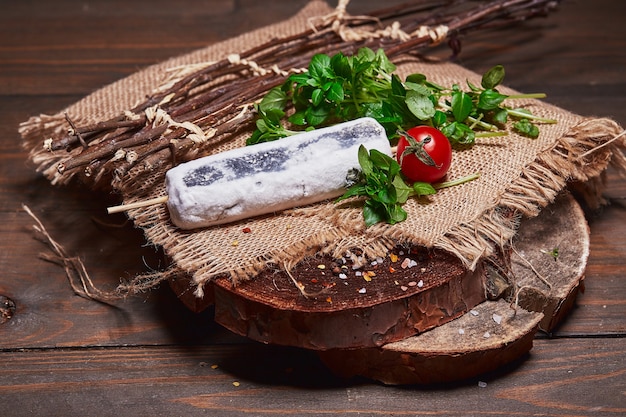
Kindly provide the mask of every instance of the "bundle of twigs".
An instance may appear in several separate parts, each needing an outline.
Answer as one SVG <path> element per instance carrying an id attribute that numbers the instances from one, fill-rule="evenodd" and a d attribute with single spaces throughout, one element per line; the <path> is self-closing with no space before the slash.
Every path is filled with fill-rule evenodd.
<path id="1" fill-rule="evenodd" d="M 431 46 L 447 41 L 454 53 L 460 48 L 460 36 L 471 30 L 500 27 L 546 14 L 555 8 L 557 0 L 498 0 L 487 2 L 463 0 L 422 0 L 409 4 L 377 11 L 367 16 L 351 16 L 346 13 L 347 0 L 341 0 L 334 14 L 310 20 L 310 27 L 294 36 L 276 39 L 236 55 L 232 55 L 199 68 L 189 68 L 140 104 L 114 118 L 90 125 L 76 126 L 68 116 L 69 130 L 65 137 L 48 139 L 44 147 L 50 151 L 68 150 L 59 158 L 50 158 L 48 168 L 55 166 L 55 183 L 66 183 L 75 176 L 80 176 L 92 187 L 119 187 L 129 170 L 140 163 L 148 170 L 187 159 L 234 137 L 254 125 L 255 113 L 251 104 L 258 100 L 270 89 L 284 82 L 287 73 L 306 66 L 312 54 L 319 52 L 331 53 L 339 51 L 349 55 L 362 47 L 384 48 L 388 57 L 393 60 L 403 54 L 416 54 Z"/>

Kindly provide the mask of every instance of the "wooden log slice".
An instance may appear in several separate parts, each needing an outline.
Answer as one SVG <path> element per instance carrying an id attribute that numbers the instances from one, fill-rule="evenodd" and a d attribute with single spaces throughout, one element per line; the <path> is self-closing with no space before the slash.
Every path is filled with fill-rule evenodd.
<path id="1" fill-rule="evenodd" d="M 412 337 L 386 345 L 379 349 L 362 349 L 320 352 L 321 359 L 333 372 L 343 377 L 364 376 L 390 385 L 409 384 L 432 384 L 466 379 L 496 369 L 525 354 L 531 349 L 534 337 L 543 314 L 520 309 L 516 311 L 512 309 L 510 303 L 504 300 L 483 302 L 460 318 L 417 336 Z"/>
<path id="2" fill-rule="evenodd" d="M 589 228 L 582 209 L 570 194 L 563 194 L 537 218 L 524 220 L 515 238 L 511 257 L 512 269 L 519 292 L 518 305 L 531 311 L 541 312 L 545 315 L 540 325 L 541 330 L 548 332 L 555 328 L 567 314 L 573 305 L 579 290 L 583 288 L 584 276 L 589 254 L 590 241 Z"/>
<path id="3" fill-rule="evenodd" d="M 353 261 L 359 262 L 358 255 L 338 260 L 325 256 L 306 259 L 294 267 L 289 274 L 279 269 L 268 269 L 251 281 L 234 287 L 226 277 L 214 281 L 215 320 L 233 332 L 261 342 L 319 350 L 374 347 L 397 341 L 438 326 L 462 315 L 486 299 L 486 269 L 482 264 L 474 271 L 467 271 L 456 258 L 448 253 L 420 248 L 398 248 L 387 257 L 357 268 Z"/>
<path id="4" fill-rule="evenodd" d="M 582 210 L 569 194 L 565 194 L 533 220 L 523 220 L 513 246 L 512 270 L 518 291 L 513 291 L 511 300 L 487 301 L 474 308 L 462 317 L 422 334 L 376 348 L 345 350 L 338 349 L 319 353 L 322 359 L 331 370 L 342 376 L 364 376 L 389 384 L 425 384 L 447 382 L 469 378 L 495 369 L 522 356 L 532 348 L 532 341 L 539 327 L 546 329 L 553 328 L 573 303 L 583 278 L 589 251 L 589 230 Z M 556 259 L 551 253 L 556 247 L 559 254 Z"/>

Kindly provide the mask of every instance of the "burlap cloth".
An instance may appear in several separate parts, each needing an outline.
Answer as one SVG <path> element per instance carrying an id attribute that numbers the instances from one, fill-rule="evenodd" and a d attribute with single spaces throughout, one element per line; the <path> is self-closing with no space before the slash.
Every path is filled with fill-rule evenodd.
<path id="1" fill-rule="evenodd" d="M 475 146 L 455 151 L 449 178 L 456 178 L 476 173 L 482 174 L 478 180 L 441 191 L 427 202 L 411 200 L 404 206 L 409 215 L 407 221 L 393 226 L 380 224 L 365 229 L 359 208 L 339 207 L 331 201 L 223 226 L 190 232 L 181 231 L 171 224 L 166 205 L 132 210 L 127 213 L 137 227 L 141 228 L 150 242 L 163 248 L 173 262 L 170 268 L 149 276 L 156 280 L 183 273 L 190 275 L 197 286 L 197 295 L 202 296 L 203 284 L 220 274 L 230 275 L 235 282 L 251 278 L 269 264 L 288 268 L 302 258 L 322 252 L 341 257 L 346 249 L 360 248 L 368 256 L 381 256 L 397 244 L 411 243 L 444 249 L 455 254 L 471 269 L 481 257 L 491 254 L 495 244 L 506 242 L 515 232 L 516 223 L 503 215 L 503 209 L 512 208 L 527 216 L 535 216 L 571 181 L 584 182 L 592 195 L 599 195 L 602 174 L 611 163 L 626 170 L 622 139 L 611 141 L 622 129 L 609 119 L 588 119 L 539 101 L 528 100 L 519 103 L 537 115 L 558 120 L 558 124 L 542 125 L 540 137 L 534 140 L 515 135 L 478 140 Z M 54 169 L 40 163 L 50 152 L 42 149 L 43 140 L 63 133 L 68 128 L 63 116 L 66 112 L 76 123 L 89 123 L 107 119 L 123 112 L 143 99 L 167 80 L 169 68 L 216 60 L 259 44 L 272 38 L 295 34 L 307 27 L 307 20 L 313 16 L 321 16 L 333 11 L 324 3 L 314 1 L 291 19 L 155 65 L 99 90 L 55 115 L 33 117 L 22 125 L 21 132 L 32 159 L 54 184 L 56 176 Z M 166 169 L 149 170 L 139 165 L 127 175 L 119 189 L 125 203 L 165 195 L 163 182 Z M 398 74 L 421 72 L 440 85 L 462 84 L 466 78 L 478 86 L 481 77 L 452 63 L 426 64 L 413 59 L 399 65 Z M 234 146 L 243 146 L 245 136 L 236 141 L 210 149 L 203 149 L 203 153 L 215 153 Z"/>

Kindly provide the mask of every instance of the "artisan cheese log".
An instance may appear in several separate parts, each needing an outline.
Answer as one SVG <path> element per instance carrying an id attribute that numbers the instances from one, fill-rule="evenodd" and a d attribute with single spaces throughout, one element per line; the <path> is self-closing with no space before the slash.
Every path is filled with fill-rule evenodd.
<path id="1" fill-rule="evenodd" d="M 347 173 L 352 169 L 359 169 L 358 152 L 360 145 L 391 155 L 390 145 L 383 127 L 372 118 L 362 118 L 356 120 L 296 135 L 279 140 L 236 149 L 194 160 L 180 165 L 168 171 L 166 178 L 169 211 L 173 223 L 182 229 L 191 229 L 221 224 L 317 202 L 342 195 L 345 190 Z"/>

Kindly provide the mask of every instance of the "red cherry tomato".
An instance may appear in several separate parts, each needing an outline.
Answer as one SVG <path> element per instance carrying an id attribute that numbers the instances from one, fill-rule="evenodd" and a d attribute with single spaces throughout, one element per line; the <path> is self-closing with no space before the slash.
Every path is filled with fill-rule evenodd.
<path id="1" fill-rule="evenodd" d="M 407 131 L 409 138 L 402 136 L 398 142 L 397 151 L 397 160 L 401 167 L 402 174 L 411 182 L 421 182 L 434 183 L 442 179 L 446 174 L 451 164 L 452 156 L 452 149 L 449 141 L 445 135 L 437 129 L 429 126 L 417 126 Z"/>

